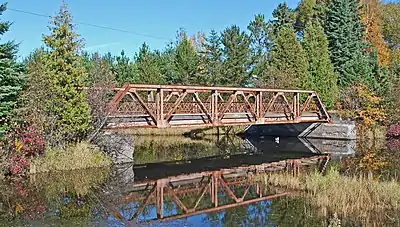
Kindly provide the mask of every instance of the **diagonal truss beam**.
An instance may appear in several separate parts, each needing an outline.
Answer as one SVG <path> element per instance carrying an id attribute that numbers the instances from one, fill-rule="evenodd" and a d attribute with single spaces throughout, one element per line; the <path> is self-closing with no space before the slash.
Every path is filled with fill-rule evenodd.
<path id="1" fill-rule="evenodd" d="M 169 121 L 172 116 L 172 115 L 176 110 L 179 106 L 179 105 L 183 100 L 187 94 L 187 93 L 186 89 L 179 97 L 175 102 L 173 106 L 169 112 L 167 114 L 165 118 L 165 120 Z"/>
<path id="2" fill-rule="evenodd" d="M 219 120 L 220 122 L 223 118 L 225 114 L 229 109 L 229 108 L 236 99 L 237 91 L 236 91 L 232 93 L 225 107 L 221 113 L 219 113 L 220 115 Z"/>
<path id="3" fill-rule="evenodd" d="M 137 99 L 139 103 L 145 110 L 149 115 L 153 121 L 156 126 L 157 124 L 157 120 L 154 114 L 148 107 L 138 93 L 134 90 L 130 92 L 137 98 Z"/>
<path id="4" fill-rule="evenodd" d="M 248 99 L 248 97 L 246 97 L 242 92 L 243 99 L 244 97 L 244 102 L 247 109 L 251 114 L 255 120 L 257 119 L 257 115 L 253 108 Z"/>
<path id="5" fill-rule="evenodd" d="M 207 117 L 210 123 L 213 123 L 212 117 L 211 117 L 204 104 L 199 97 L 197 92 L 195 92 L 194 95 L 195 99 L 197 103 L 200 107 L 204 114 L 206 114 Z"/>

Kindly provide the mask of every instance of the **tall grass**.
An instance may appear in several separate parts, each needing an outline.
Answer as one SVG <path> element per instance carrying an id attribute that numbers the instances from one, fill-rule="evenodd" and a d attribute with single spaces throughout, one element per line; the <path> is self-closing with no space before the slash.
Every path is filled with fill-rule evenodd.
<path id="1" fill-rule="evenodd" d="M 107 166 L 111 165 L 111 160 L 98 148 L 86 142 L 82 142 L 70 146 L 65 149 L 57 148 L 51 148 L 46 151 L 45 155 L 33 159 L 30 165 L 30 173 L 50 172 L 54 171 L 73 170 L 78 169 L 95 168 Z"/>
<path id="2" fill-rule="evenodd" d="M 286 173 L 275 173 L 264 175 L 263 180 L 265 184 L 271 184 L 275 186 L 304 191 L 307 198 L 311 203 L 323 210 L 328 210 L 332 212 L 336 212 L 344 217 L 356 217 L 362 219 L 374 217 L 382 215 L 390 218 L 390 213 L 398 212 L 400 203 L 400 183 L 394 180 L 390 181 L 380 181 L 374 178 L 372 174 L 353 176 L 342 176 L 336 168 L 330 168 L 325 176 L 317 172 L 311 172 L 307 174 L 296 176 Z"/>

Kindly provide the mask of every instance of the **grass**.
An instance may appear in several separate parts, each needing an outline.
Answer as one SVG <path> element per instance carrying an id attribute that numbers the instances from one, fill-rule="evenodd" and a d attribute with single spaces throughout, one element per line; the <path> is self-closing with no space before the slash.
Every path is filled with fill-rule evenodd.
<path id="1" fill-rule="evenodd" d="M 313 172 L 298 176 L 293 176 L 287 173 L 271 174 L 264 175 L 263 181 L 267 184 L 271 184 L 275 186 L 304 191 L 309 201 L 316 206 L 324 210 L 328 210 L 332 212 L 336 212 L 344 217 L 357 217 L 361 219 L 369 218 L 381 214 L 385 216 L 390 216 L 389 213 L 399 211 L 400 199 L 400 184 L 396 181 L 380 181 L 372 177 L 372 174 L 355 176 L 342 176 L 336 168 L 330 168 L 325 176 L 317 172 Z"/>
<path id="2" fill-rule="evenodd" d="M 64 149 L 58 148 L 53 148 L 47 149 L 44 156 L 38 157 L 33 159 L 30 165 L 30 173 L 37 173 L 57 171 L 72 170 L 78 169 L 95 168 L 107 166 L 111 165 L 111 159 L 98 148 L 86 142 L 81 142 L 70 146 Z"/>
<path id="3" fill-rule="evenodd" d="M 35 174 L 29 177 L 30 185 L 31 185 L 39 189 L 44 192 L 45 196 L 53 200 L 58 198 L 60 194 L 67 191 L 72 192 L 80 196 L 84 196 L 88 194 L 96 187 L 106 181 L 106 180 L 109 175 L 110 167 L 105 167 L 103 168 L 92 168 L 88 169 L 71 171 L 67 171 L 52 173 L 45 173 Z"/>

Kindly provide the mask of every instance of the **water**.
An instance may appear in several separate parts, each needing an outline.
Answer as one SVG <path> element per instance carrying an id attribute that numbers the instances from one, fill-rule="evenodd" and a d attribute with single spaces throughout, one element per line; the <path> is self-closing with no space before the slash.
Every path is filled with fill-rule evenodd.
<path id="1" fill-rule="evenodd" d="M 345 172 L 372 170 L 388 176 L 397 173 L 397 168 L 391 166 L 382 154 L 376 153 L 376 149 L 354 153 L 357 149 L 355 142 L 316 140 L 301 140 L 294 138 L 279 138 L 245 139 L 229 136 L 194 139 L 182 137 L 147 137 L 143 136 L 136 139 L 135 148 L 134 164 L 101 169 L 94 169 L 48 174 L 35 175 L 24 181 L 0 184 L 0 226 L 326 226 L 330 223 L 332 215 L 327 211 L 313 207 L 305 197 L 286 189 L 273 187 L 262 182 L 263 174 L 273 171 L 284 171 L 294 174 L 304 171 L 322 171 L 329 160 L 325 152 L 330 152 L 329 161 L 338 163 Z M 347 219 L 347 225 L 358 224 Z M 379 165 L 378 159 L 385 164 Z"/>

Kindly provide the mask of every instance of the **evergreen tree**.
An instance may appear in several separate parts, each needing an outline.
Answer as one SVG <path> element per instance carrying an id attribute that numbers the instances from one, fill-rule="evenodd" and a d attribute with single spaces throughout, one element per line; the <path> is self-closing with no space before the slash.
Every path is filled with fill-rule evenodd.
<path id="1" fill-rule="evenodd" d="M 240 31 L 240 27 L 234 25 L 225 29 L 222 34 L 223 54 L 224 61 L 223 66 L 223 75 L 221 83 L 225 85 L 246 86 L 249 84 L 250 80 L 248 73 L 249 66 L 250 40 L 249 36 L 244 32 Z"/>
<path id="2" fill-rule="evenodd" d="M 18 96 L 23 86 L 25 77 L 22 66 L 16 62 L 16 54 L 18 45 L 11 41 L 6 43 L 0 44 L 0 134 L 6 130 L 6 122 L 15 106 Z M 0 35 L 4 35 L 9 29 L 12 23 L 4 21 L 0 21 Z M 0 14 L 1 16 L 6 9 L 6 3 L 0 5 Z"/>
<path id="3" fill-rule="evenodd" d="M 327 17 L 325 25 L 325 31 L 328 37 L 332 63 L 339 75 L 338 81 L 340 86 L 347 86 L 356 83 L 371 81 L 372 76 L 370 67 L 368 63 L 369 61 L 365 53 L 366 45 L 364 41 L 364 30 L 359 11 L 359 0 L 330 0 L 327 11 Z"/>
<path id="4" fill-rule="evenodd" d="M 177 75 L 171 83 L 184 84 L 198 84 L 201 79 L 199 73 L 200 69 L 199 68 L 200 59 L 198 55 L 194 44 L 184 31 L 180 31 L 178 35 L 178 43 L 175 50 L 174 63 Z"/>
<path id="5" fill-rule="evenodd" d="M 270 69 L 268 75 L 265 79 L 267 87 L 282 88 L 298 88 L 302 86 L 305 82 L 307 75 L 308 64 L 306 55 L 300 43 L 297 39 L 295 31 L 291 26 L 286 26 L 281 29 L 274 43 L 274 46 L 271 51 L 270 56 Z"/>
<path id="6" fill-rule="evenodd" d="M 135 76 L 133 65 L 129 58 L 125 54 L 124 50 L 122 50 L 120 56 L 116 56 L 116 63 L 114 66 L 114 70 L 116 74 L 116 79 L 119 85 L 122 85 L 126 83 L 134 83 L 137 78 L 136 74 Z"/>
<path id="7" fill-rule="evenodd" d="M 389 63 L 389 53 L 387 45 L 383 38 L 381 22 L 381 18 L 379 4 L 379 0 L 362 0 L 363 6 L 363 13 L 362 18 L 364 23 L 366 27 L 366 39 L 371 45 L 370 52 L 377 50 L 378 54 L 379 64 L 382 66 L 387 66 Z"/>
<path id="8" fill-rule="evenodd" d="M 251 41 L 250 48 L 251 51 L 250 56 L 251 63 L 250 64 L 250 75 L 253 77 L 260 78 L 264 77 L 267 70 L 268 64 L 268 52 L 270 51 L 272 43 L 268 38 L 269 36 L 269 32 L 267 23 L 265 21 L 264 15 L 259 14 L 255 16 L 254 20 L 249 23 L 248 28 L 250 32 L 250 37 Z"/>
<path id="9" fill-rule="evenodd" d="M 47 102 L 47 110 L 54 118 L 52 124 L 48 129 L 51 130 L 49 134 L 56 137 L 52 142 L 56 143 L 72 141 L 76 141 L 84 138 L 90 129 L 90 109 L 87 100 L 87 93 L 81 88 L 87 85 L 88 75 L 84 67 L 82 58 L 79 54 L 83 45 L 78 35 L 72 22 L 72 17 L 69 12 L 66 4 L 63 4 L 57 16 L 54 17 L 49 26 L 50 34 L 44 37 L 44 42 L 48 49 L 48 54 L 46 54 L 46 66 L 50 71 L 50 86 L 54 97 Z"/>
<path id="10" fill-rule="evenodd" d="M 207 80 L 209 85 L 220 85 L 221 83 L 222 71 L 221 73 L 222 67 L 222 57 L 221 38 L 219 34 L 214 30 L 213 29 L 210 33 L 209 37 L 207 37 L 206 41 L 204 44 L 204 57 L 206 68 L 207 68 L 206 73 Z"/>
<path id="11" fill-rule="evenodd" d="M 295 22 L 296 16 L 296 11 L 295 11 L 287 6 L 286 2 L 279 4 L 277 8 L 273 10 L 272 16 L 273 14 L 274 19 L 270 21 L 270 24 L 272 28 L 271 37 L 269 38 L 273 39 L 273 37 L 278 35 L 280 29 L 289 26 L 293 26 Z"/>
<path id="12" fill-rule="evenodd" d="M 319 22 L 308 22 L 305 28 L 304 39 L 304 51 L 306 52 L 308 61 L 308 75 L 303 88 L 309 90 L 316 90 L 326 106 L 329 108 L 333 108 L 338 97 L 337 75 L 334 71 L 333 65 L 331 62 L 329 52 L 329 44 L 326 36 L 324 32 L 323 28 Z"/>
<path id="13" fill-rule="evenodd" d="M 325 18 L 327 7 L 327 1 L 329 0 L 301 0 L 299 4 L 296 11 L 297 11 L 296 25 L 295 27 L 299 30 L 303 30 L 308 22 L 317 20 L 319 23 L 323 24 L 325 20 Z"/>
<path id="14" fill-rule="evenodd" d="M 178 80 L 179 76 L 176 71 L 175 66 L 175 61 L 174 63 L 176 51 L 176 43 L 170 42 L 165 49 L 161 52 L 160 51 L 161 70 L 167 84 L 172 84 L 176 81 Z"/>
<path id="15" fill-rule="evenodd" d="M 152 84 L 164 84 L 165 82 L 161 69 L 161 56 L 157 53 L 152 53 L 149 47 L 146 43 L 143 43 L 138 53 L 135 57 L 135 68 L 138 72 L 137 71 L 138 76 L 137 83 Z"/>

